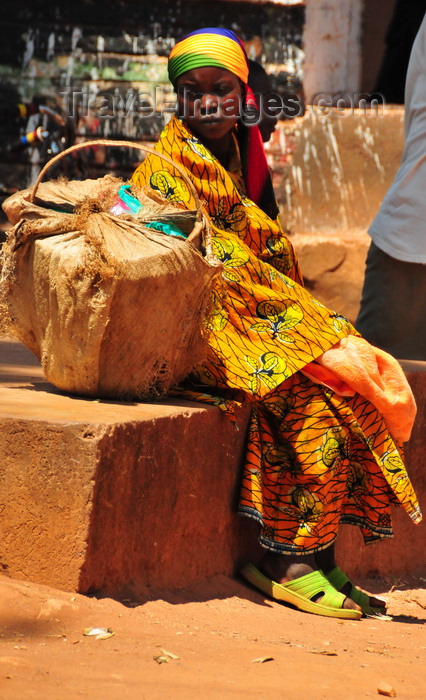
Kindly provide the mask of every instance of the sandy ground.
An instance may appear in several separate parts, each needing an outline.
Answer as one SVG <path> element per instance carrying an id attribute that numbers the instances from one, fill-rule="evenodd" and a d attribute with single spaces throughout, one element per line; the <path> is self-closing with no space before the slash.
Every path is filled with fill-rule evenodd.
<path id="1" fill-rule="evenodd" d="M 309 615 L 268 600 L 239 581 L 220 577 L 187 590 L 152 599 L 142 604 L 83 596 L 1 576 L 0 583 L 0 700 L 65 700 L 77 698 L 141 700 L 235 698 L 271 700 L 297 700 L 331 698 L 355 700 L 365 697 L 382 697 L 379 687 L 389 696 L 409 700 L 421 700 L 426 697 L 426 580 L 363 581 L 363 585 L 387 598 L 391 619 L 367 619 L 351 622 Z M 87 628 L 103 628 L 114 633 L 85 636 Z"/>

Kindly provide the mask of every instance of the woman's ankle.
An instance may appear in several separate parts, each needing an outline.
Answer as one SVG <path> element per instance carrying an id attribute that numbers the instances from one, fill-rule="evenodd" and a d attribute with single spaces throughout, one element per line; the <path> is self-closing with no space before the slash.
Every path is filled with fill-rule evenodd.
<path id="1" fill-rule="evenodd" d="M 316 567 L 321 570 L 325 573 L 327 573 L 336 567 L 335 554 L 335 548 L 334 543 L 328 547 L 315 553 L 315 557 Z"/>
<path id="2" fill-rule="evenodd" d="M 267 552 L 262 559 L 260 563 L 260 570 L 269 578 L 278 583 L 284 583 L 308 574 L 317 569 L 314 556 L 312 555 L 299 555 L 301 556 L 292 555 L 276 554 L 271 552 Z"/>

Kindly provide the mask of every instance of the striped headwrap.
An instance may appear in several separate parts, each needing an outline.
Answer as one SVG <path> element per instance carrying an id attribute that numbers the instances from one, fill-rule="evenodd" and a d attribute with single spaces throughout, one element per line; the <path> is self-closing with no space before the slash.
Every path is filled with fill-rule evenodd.
<path id="1" fill-rule="evenodd" d="M 175 87 L 179 77 L 190 70 L 207 67 L 218 67 L 229 71 L 238 77 L 244 85 L 244 112 L 253 114 L 257 109 L 256 100 L 248 84 L 249 67 L 246 53 L 243 43 L 233 31 L 221 28 L 213 28 L 209 27 L 193 31 L 176 43 L 169 55 L 168 66 L 169 79 Z M 261 136 L 257 126 L 246 126 L 241 119 L 238 128 L 238 138 L 241 152 L 243 173 L 249 198 L 261 207 L 274 220 L 278 212 Z"/>
<path id="2" fill-rule="evenodd" d="M 194 31 L 187 35 L 174 46 L 169 56 L 168 69 L 170 82 L 174 85 L 179 76 L 188 71 L 197 68 L 213 66 L 228 70 L 237 76 L 246 85 L 248 78 L 248 64 L 244 45 L 233 31 L 220 28 L 207 28 Z"/>

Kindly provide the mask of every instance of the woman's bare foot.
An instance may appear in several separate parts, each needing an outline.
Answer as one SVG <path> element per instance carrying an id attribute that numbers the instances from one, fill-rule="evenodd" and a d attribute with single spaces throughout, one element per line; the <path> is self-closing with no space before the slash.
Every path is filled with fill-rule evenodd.
<path id="1" fill-rule="evenodd" d="M 268 551 L 263 557 L 259 565 L 259 567 L 263 574 L 277 583 L 286 583 L 308 574 L 320 568 L 316 563 L 314 555 L 305 555 L 297 556 L 276 554 Z M 349 609 L 360 610 L 360 607 L 350 598 L 346 597 L 342 608 Z M 319 595 L 313 598 L 313 602 L 320 602 L 323 596 Z"/>
<path id="2" fill-rule="evenodd" d="M 325 575 L 337 566 L 335 559 L 335 546 L 331 544 L 331 546 L 315 554 L 314 556 L 316 567 L 322 570 Z M 363 591 L 369 598 L 369 603 L 371 607 L 383 609 L 383 613 L 386 613 L 386 603 L 383 599 L 377 598 L 369 593 L 358 587 L 358 590 Z M 353 585 L 349 580 L 340 590 L 340 592 L 349 597 Z"/>

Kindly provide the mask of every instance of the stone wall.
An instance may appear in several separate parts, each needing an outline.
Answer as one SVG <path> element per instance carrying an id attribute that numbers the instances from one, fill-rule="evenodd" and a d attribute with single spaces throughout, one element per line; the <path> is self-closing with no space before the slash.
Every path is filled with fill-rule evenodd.
<path id="1" fill-rule="evenodd" d="M 274 184 L 280 204 L 283 223 L 290 232 L 332 234 L 365 232 L 375 215 L 400 163 L 404 138 L 404 108 L 379 104 L 363 110 L 339 107 L 324 103 L 322 108 L 308 106 L 303 118 L 282 124 L 268 146 L 270 164 L 274 173 Z"/>
<path id="2" fill-rule="evenodd" d="M 268 146 L 268 158 L 273 171 L 274 185 L 280 207 L 281 220 L 296 248 L 307 288 L 321 301 L 354 322 L 359 308 L 364 272 L 364 264 L 370 240 L 367 231 L 376 213 L 400 163 L 403 148 L 404 108 L 379 105 L 365 110 L 340 109 L 336 107 L 313 108 L 309 106 L 303 118 L 281 124 Z"/>

